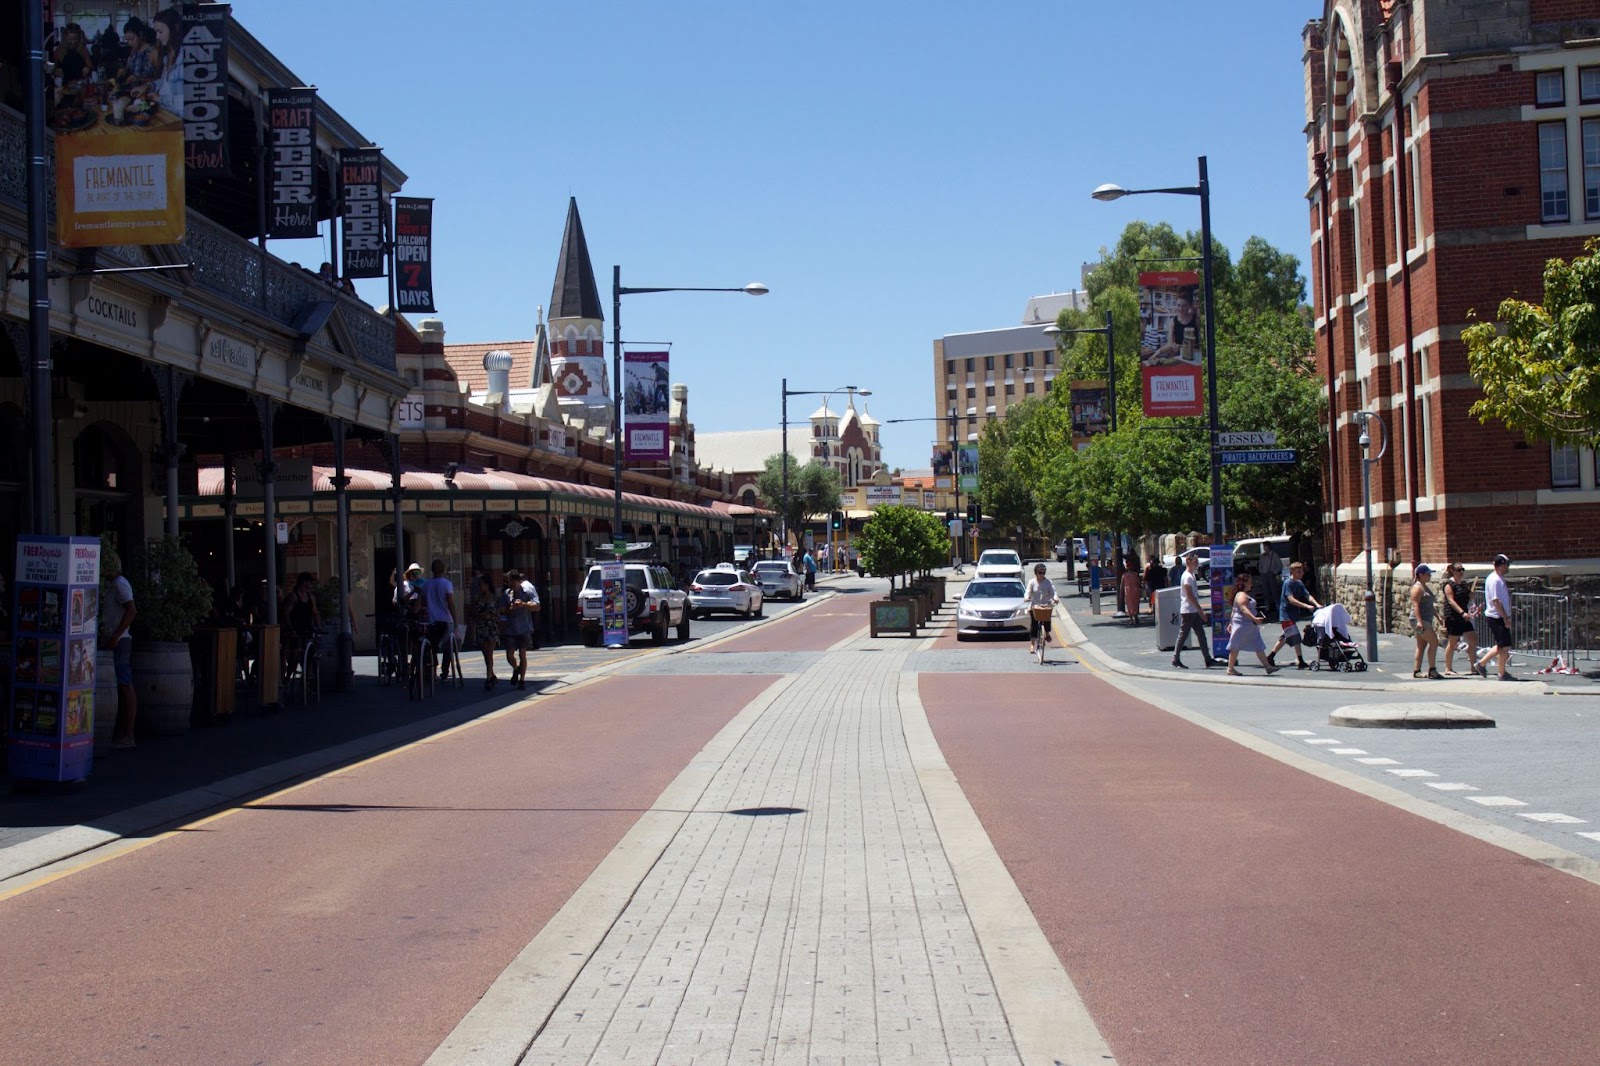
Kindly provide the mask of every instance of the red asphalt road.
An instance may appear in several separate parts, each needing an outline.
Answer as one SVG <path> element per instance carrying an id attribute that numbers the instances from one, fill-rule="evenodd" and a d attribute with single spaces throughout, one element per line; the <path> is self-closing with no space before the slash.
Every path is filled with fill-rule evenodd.
<path id="1" fill-rule="evenodd" d="M 1020 671 L 1015 674 L 923 674 L 918 690 L 946 758 L 1120 1064 L 1589 1063 L 1600 1059 L 1600 888 L 1284 765 L 1135 699 L 1096 678 Z"/>
<path id="2" fill-rule="evenodd" d="M 423 1061 L 701 747 L 774 678 L 730 675 L 709 686 L 695 677 L 613 677 L 316 781 L 0 903 L 0 988 L 4 988 L 0 1059 L 7 1063 L 158 1062 L 208 1063 L 402 1063 Z"/>
<path id="3" fill-rule="evenodd" d="M 864 595 L 849 596 L 836 594 L 814 607 L 789 614 L 704 650 L 704 654 L 735 652 L 824 651 L 866 627 L 869 621 L 866 606 L 869 598 Z"/>

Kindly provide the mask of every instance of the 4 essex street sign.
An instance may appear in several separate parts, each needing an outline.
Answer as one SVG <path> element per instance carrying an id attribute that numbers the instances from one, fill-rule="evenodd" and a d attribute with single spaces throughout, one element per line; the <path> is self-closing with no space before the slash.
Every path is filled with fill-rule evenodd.
<path id="1" fill-rule="evenodd" d="M 1245 431 L 1243 432 L 1222 432 L 1218 434 L 1218 448 L 1223 449 L 1271 449 L 1277 444 L 1276 431 Z"/>
<path id="2" fill-rule="evenodd" d="M 1278 464 L 1294 464 L 1297 460 L 1296 451 L 1292 449 L 1225 450 L 1220 453 L 1220 461 L 1222 465 Z"/>

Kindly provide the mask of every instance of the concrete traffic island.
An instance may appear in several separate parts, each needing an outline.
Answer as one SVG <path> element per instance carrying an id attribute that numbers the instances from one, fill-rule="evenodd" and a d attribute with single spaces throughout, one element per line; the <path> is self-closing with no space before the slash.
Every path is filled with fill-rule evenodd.
<path id="1" fill-rule="evenodd" d="M 1493 718 L 1481 712 L 1447 702 L 1418 702 L 1414 703 L 1394 703 L 1339 707 L 1329 714 L 1329 725 L 1365 728 L 1430 729 L 1491 728 L 1497 724 Z"/>

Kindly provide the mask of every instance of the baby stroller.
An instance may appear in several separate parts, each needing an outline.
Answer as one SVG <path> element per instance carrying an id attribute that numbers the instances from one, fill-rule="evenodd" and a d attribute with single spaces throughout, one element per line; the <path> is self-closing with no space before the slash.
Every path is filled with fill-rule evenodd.
<path id="1" fill-rule="evenodd" d="M 1302 638 L 1308 646 L 1314 645 L 1318 650 L 1312 665 L 1314 670 L 1328 669 L 1332 671 L 1361 672 L 1367 670 L 1367 662 L 1348 634 L 1350 618 L 1347 610 L 1340 604 L 1333 604 L 1314 611 L 1311 623 L 1305 627 Z"/>

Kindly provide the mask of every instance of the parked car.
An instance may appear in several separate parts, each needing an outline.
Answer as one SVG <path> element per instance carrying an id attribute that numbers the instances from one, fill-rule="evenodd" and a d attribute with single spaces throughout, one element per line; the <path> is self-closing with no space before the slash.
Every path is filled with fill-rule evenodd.
<path id="1" fill-rule="evenodd" d="M 1006 577 L 1021 580 L 1023 576 L 1023 563 L 1017 552 L 1009 549 L 989 549 L 982 552 L 977 561 L 976 578 L 995 577 Z"/>
<path id="2" fill-rule="evenodd" d="M 1053 554 L 1057 562 L 1066 562 L 1071 557 L 1084 560 L 1087 556 L 1086 545 L 1082 538 L 1063 538 L 1054 545 Z"/>
<path id="3" fill-rule="evenodd" d="M 1030 628 L 1025 586 L 1018 576 L 1000 578 L 978 578 L 969 582 L 958 604 L 957 621 L 957 640 L 965 640 L 974 635 L 1002 633 L 1026 636 Z"/>
<path id="4" fill-rule="evenodd" d="M 691 617 L 705 618 L 715 611 L 731 612 L 747 618 L 760 617 L 764 614 L 764 596 L 761 584 L 752 578 L 750 573 L 728 566 L 699 571 L 689 586 L 688 595 Z"/>
<path id="5" fill-rule="evenodd" d="M 647 632 L 658 645 L 666 643 L 670 630 L 675 626 L 678 640 L 684 643 L 691 638 L 689 594 L 677 588 L 669 571 L 656 562 L 625 562 L 626 613 L 629 638 Z M 602 569 L 598 564 L 590 568 L 579 594 L 580 631 L 584 644 L 597 647 L 602 642 Z"/>
<path id="6" fill-rule="evenodd" d="M 760 583 L 764 596 L 771 597 L 779 597 L 798 602 L 805 599 L 804 576 L 793 571 L 788 563 L 780 560 L 768 560 L 757 563 L 751 573 L 752 577 Z"/>

